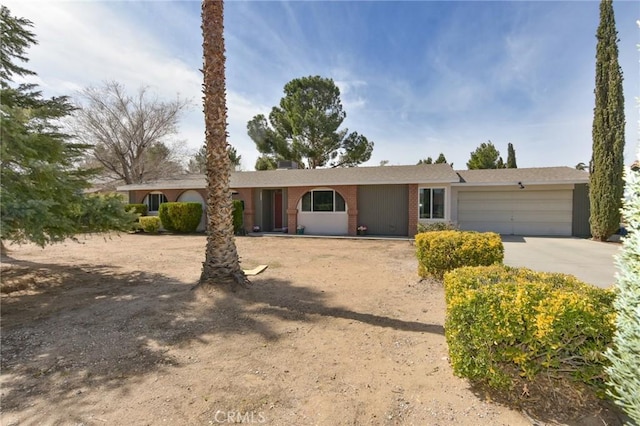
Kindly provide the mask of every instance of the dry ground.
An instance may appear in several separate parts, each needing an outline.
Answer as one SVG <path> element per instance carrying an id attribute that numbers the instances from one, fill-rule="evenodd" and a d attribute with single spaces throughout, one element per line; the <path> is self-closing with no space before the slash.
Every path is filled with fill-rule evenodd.
<path id="1" fill-rule="evenodd" d="M 452 374 L 443 333 L 444 303 L 442 287 L 437 283 L 418 283 L 413 245 L 405 241 L 346 240 L 260 237 L 238 237 L 237 244 L 245 269 L 265 262 L 270 268 L 253 279 L 251 289 L 235 294 L 206 294 L 190 290 L 198 278 L 204 254 L 205 236 L 139 235 L 95 236 L 42 249 L 30 245 L 10 247 L 11 253 L 2 260 L 2 369 L 0 377 L 2 404 L 1 425 L 61 424 L 80 425 L 201 425 L 237 422 L 280 425 L 528 425 L 532 422 L 519 411 L 500 405 Z"/>

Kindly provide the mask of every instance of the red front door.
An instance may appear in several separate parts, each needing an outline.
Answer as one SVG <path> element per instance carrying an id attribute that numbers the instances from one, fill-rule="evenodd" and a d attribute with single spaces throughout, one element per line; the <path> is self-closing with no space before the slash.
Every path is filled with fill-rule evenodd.
<path id="1" fill-rule="evenodd" d="M 283 204 L 282 206 L 283 197 L 282 190 L 274 190 L 274 229 L 281 229 L 283 225 L 282 223 L 283 215 Z"/>

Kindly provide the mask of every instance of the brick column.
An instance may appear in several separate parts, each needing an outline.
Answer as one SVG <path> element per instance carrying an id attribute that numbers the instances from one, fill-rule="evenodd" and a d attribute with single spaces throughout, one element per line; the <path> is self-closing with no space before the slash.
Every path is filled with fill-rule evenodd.
<path id="1" fill-rule="evenodd" d="M 298 212 L 297 205 L 300 199 L 304 194 L 312 189 L 312 187 L 288 187 L 287 190 L 287 200 L 288 234 L 296 234 L 297 226 L 297 214 Z"/>
<path id="2" fill-rule="evenodd" d="M 348 235 L 354 236 L 357 235 L 358 218 L 357 185 L 344 185 L 342 186 L 335 186 L 331 188 L 338 192 L 344 199 L 347 207 L 348 219 Z"/>
<path id="3" fill-rule="evenodd" d="M 243 213 L 244 229 L 249 232 L 253 231 L 255 209 L 253 204 L 254 198 L 254 188 L 242 188 L 240 189 L 233 189 L 238 193 L 236 197 L 244 202 L 244 211 Z"/>
<path id="4" fill-rule="evenodd" d="M 417 232 L 418 217 L 419 211 L 419 199 L 418 184 L 409 184 L 408 187 L 408 236 L 411 238 L 415 236 Z"/>

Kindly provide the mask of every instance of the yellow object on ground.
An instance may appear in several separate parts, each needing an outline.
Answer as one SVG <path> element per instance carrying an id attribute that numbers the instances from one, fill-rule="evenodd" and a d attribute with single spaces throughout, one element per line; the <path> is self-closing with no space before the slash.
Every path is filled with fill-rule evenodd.
<path id="1" fill-rule="evenodd" d="M 268 265 L 258 265 L 258 266 L 252 269 L 248 270 L 243 270 L 246 276 L 253 276 L 257 275 L 267 269 Z"/>

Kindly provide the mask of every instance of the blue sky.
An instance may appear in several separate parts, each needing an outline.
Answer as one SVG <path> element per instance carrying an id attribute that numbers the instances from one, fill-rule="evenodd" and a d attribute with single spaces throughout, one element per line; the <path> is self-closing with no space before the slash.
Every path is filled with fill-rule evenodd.
<path id="1" fill-rule="evenodd" d="M 506 160 L 507 143 L 514 143 L 519 167 L 570 166 L 590 160 L 596 35 L 599 18 L 599 1 L 470 1 L 424 1 L 390 2 L 339 1 L 253 2 L 227 1 L 225 7 L 229 140 L 242 156 L 242 169 L 252 170 L 258 154 L 246 131 L 246 124 L 255 114 L 267 114 L 282 96 L 283 85 L 294 78 L 311 75 L 333 78 L 340 88 L 347 117 L 343 125 L 368 137 L 376 144 L 369 165 L 375 166 L 385 159 L 391 164 L 415 164 L 419 159 L 444 153 L 455 168 L 465 169 L 471 150 L 491 139 Z M 38 81 L 46 95 L 73 95 L 77 90 L 109 80 L 121 81 L 131 92 L 141 85 L 149 85 L 161 98 L 172 99 L 176 94 L 193 100 L 194 106 L 183 118 L 176 138 L 186 154 L 195 152 L 204 141 L 204 124 L 201 109 L 201 50 L 200 3 L 196 1 L 2 1 L 15 15 L 31 19 L 40 44 L 29 51 L 29 67 L 38 73 Z M 626 161 L 634 159 L 639 137 L 637 98 L 640 94 L 639 31 L 640 1 L 614 1 L 626 105 Z"/>

